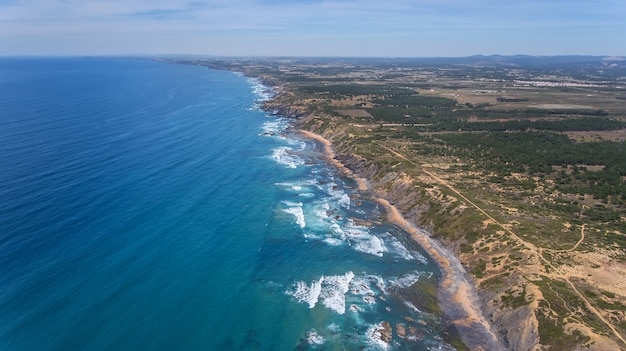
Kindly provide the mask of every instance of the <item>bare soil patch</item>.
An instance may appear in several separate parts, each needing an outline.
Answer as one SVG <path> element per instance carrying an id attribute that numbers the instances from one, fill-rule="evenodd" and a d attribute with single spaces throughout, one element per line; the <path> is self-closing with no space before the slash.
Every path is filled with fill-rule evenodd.
<path id="1" fill-rule="evenodd" d="M 580 142 L 607 141 L 615 141 L 617 142 L 626 141 L 626 129 L 619 129 L 621 130 L 599 131 L 574 131 L 564 133 L 571 139 Z"/>

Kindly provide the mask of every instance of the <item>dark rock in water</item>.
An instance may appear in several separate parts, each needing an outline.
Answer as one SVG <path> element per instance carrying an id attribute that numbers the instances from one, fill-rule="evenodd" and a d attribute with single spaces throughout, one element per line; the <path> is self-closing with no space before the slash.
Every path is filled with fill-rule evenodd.
<path id="1" fill-rule="evenodd" d="M 371 333 L 370 337 L 374 339 L 382 341 L 386 343 L 390 343 L 392 340 L 392 329 L 390 323 L 386 321 L 383 321 L 380 326 L 370 331 Z"/>
<path id="2" fill-rule="evenodd" d="M 387 343 L 389 343 L 392 339 L 392 329 L 390 323 L 386 321 L 382 321 L 381 326 L 384 328 L 377 330 L 380 332 L 381 336 L 381 340 Z"/>
<path id="3" fill-rule="evenodd" d="M 396 333 L 398 336 L 399 337 L 403 339 L 406 339 L 406 329 L 404 324 L 402 323 L 398 323 L 400 324 L 396 324 Z"/>
<path id="4" fill-rule="evenodd" d="M 410 326 L 409 326 L 407 335 L 407 339 L 412 340 L 421 340 L 423 339 L 423 335 L 422 334 L 417 328 Z"/>
<path id="5" fill-rule="evenodd" d="M 419 324 L 423 326 L 427 326 L 427 323 L 424 321 L 420 319 L 416 322 Z"/>

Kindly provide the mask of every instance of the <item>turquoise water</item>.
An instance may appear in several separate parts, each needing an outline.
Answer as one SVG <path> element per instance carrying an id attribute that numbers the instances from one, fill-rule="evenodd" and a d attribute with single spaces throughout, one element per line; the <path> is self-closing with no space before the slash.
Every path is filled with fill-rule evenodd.
<path id="1" fill-rule="evenodd" d="M 354 184 L 326 164 L 317 145 L 290 131 L 290 121 L 261 111 L 256 104 L 272 94 L 256 81 L 233 73 L 199 67 L 129 59 L 79 58 L 24 59 L 2 58 L 0 68 L 0 350 L 268 350 L 451 349 L 440 338 L 445 324 L 436 316 L 422 312 L 408 300 L 408 287 L 417 282 L 436 283 L 439 272 L 419 248 L 407 244 L 402 232 L 387 224 L 363 224 L 381 217 L 377 205 L 358 199 Z M 395 336 L 390 344 L 383 342 L 375 331 L 382 321 L 414 327 L 412 341 Z"/>

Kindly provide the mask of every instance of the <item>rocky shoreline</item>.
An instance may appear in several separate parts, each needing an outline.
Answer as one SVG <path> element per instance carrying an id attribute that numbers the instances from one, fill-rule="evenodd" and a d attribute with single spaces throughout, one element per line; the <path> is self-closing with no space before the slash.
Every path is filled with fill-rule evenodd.
<path id="1" fill-rule="evenodd" d="M 385 209 L 389 221 L 409 234 L 412 239 L 426 251 L 437 264 L 442 272 L 442 279 L 440 283 L 439 296 L 440 304 L 445 316 L 456 330 L 460 338 L 466 346 L 473 350 L 505 350 L 503 343 L 483 315 L 479 299 L 467 273 L 458 259 L 449 251 L 427 233 L 406 219 L 395 206 L 391 204 L 389 200 L 379 196 L 371 186 L 371 181 L 364 177 L 360 176 L 337 159 L 331 142 L 321 135 L 305 130 L 299 130 L 306 137 L 316 141 L 323 145 L 325 155 L 333 165 L 347 176 L 352 178 L 357 182 L 359 190 L 366 193 L 375 201 Z"/>
<path id="2" fill-rule="evenodd" d="M 542 254 L 546 251 L 565 252 L 544 247 L 536 247 L 511 230 L 508 223 L 494 218 L 461 189 L 440 172 L 431 170 L 440 168 L 415 157 L 416 153 L 410 149 L 414 144 L 393 139 L 389 133 L 377 134 L 377 128 L 389 127 L 392 131 L 398 126 L 359 122 L 370 117 L 344 107 L 351 106 L 367 107 L 364 99 L 342 100 L 343 96 L 326 100 L 300 89 L 302 82 L 285 79 L 291 71 L 271 62 L 219 60 L 211 63 L 193 61 L 211 68 L 238 72 L 274 89 L 273 97 L 262 103 L 261 108 L 270 114 L 293 119 L 295 129 L 317 134 L 332 164 L 356 179 L 363 196 L 388 202 L 409 225 L 403 227 L 410 235 L 412 229 L 426 228 L 427 233 L 420 233 L 450 256 L 449 265 L 457 274 L 445 274 L 446 265 L 440 265 L 444 274 L 439 291 L 440 305 L 449 321 L 451 335 L 459 335 L 468 347 L 454 343 L 459 350 L 474 349 L 536 350 L 552 348 L 601 350 L 620 349 L 624 340 L 619 331 L 607 318 L 608 309 L 598 311 L 594 306 L 594 300 L 618 305 L 624 283 L 602 280 L 606 276 L 624 276 L 620 267 L 617 274 L 603 265 L 607 262 L 614 262 L 593 252 L 574 251 L 578 244 L 566 254 L 582 261 L 570 264 L 552 263 Z M 591 298 L 581 293 L 587 280 L 581 277 L 591 269 L 600 287 L 591 287 L 592 293 L 601 298 Z M 338 116 L 332 105 L 348 113 Z M 576 318 L 563 318 L 563 312 L 568 312 Z M 466 281 L 463 285 L 454 284 L 459 279 Z M 365 79 L 378 85 L 378 79 Z M 396 324 L 395 333 L 402 332 Z"/>

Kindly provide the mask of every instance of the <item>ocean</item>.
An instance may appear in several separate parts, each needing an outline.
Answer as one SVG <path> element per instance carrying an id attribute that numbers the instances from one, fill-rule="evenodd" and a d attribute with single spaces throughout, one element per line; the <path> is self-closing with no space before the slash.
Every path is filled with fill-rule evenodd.
<path id="1" fill-rule="evenodd" d="M 380 208 L 359 194 L 355 183 L 330 166 L 321 154 L 321 146 L 293 131 L 291 120 L 262 111 L 258 104 L 272 96 L 271 88 L 238 73 L 132 58 L 0 58 L 0 350 L 454 350 L 444 340 L 446 322 L 420 304 L 422 293 L 434 289 L 441 275 L 433 262 L 397 228 L 385 222 Z M 380 331 L 387 321 L 393 329 L 391 342 Z"/>

